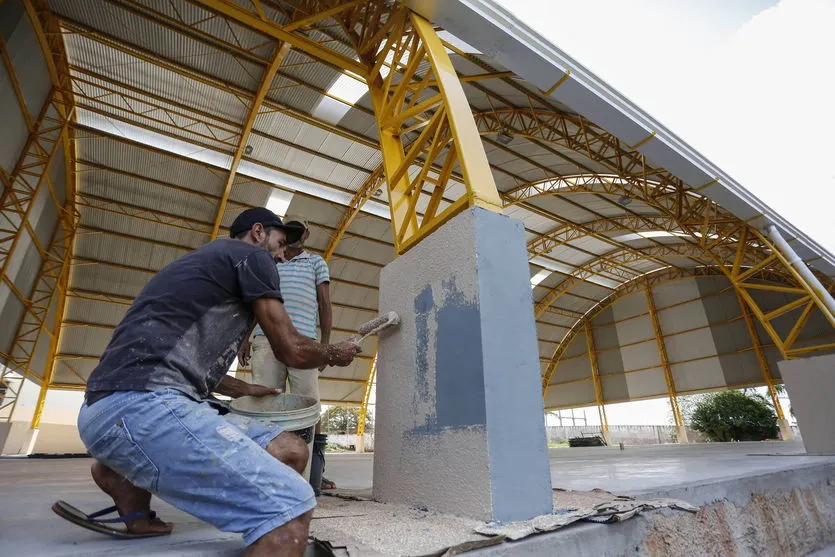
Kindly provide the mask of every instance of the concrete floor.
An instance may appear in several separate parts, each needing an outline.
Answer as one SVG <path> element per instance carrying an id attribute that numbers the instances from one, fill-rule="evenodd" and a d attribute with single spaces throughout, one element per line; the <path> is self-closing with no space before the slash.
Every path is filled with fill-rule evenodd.
<path id="1" fill-rule="evenodd" d="M 52 514 L 49 507 L 56 499 L 64 499 L 89 512 L 112 503 L 94 487 L 89 477 L 90 459 L 53 460 L 2 458 L 0 462 L 0 534 L 4 554 L 49 556 L 144 555 L 162 556 L 187 555 L 237 555 L 244 546 L 237 535 L 223 533 L 157 500 L 153 504 L 162 517 L 176 524 L 175 534 L 168 538 L 127 541 L 113 540 L 74 526 Z M 676 446 L 627 447 L 624 451 L 613 448 L 563 448 L 550 450 L 553 486 L 565 489 L 584 490 L 596 488 L 627 494 L 656 491 L 664 488 L 724 480 L 804 467 L 827 462 L 835 462 L 835 457 L 795 456 L 803 450 L 799 442 L 775 442 Z M 373 454 L 334 454 L 328 456 L 326 475 L 344 489 L 361 489 L 371 487 Z"/>
<path id="2" fill-rule="evenodd" d="M 799 456 L 805 449 L 800 441 L 781 442 L 637 446 L 627 447 L 622 451 L 616 447 L 572 448 L 558 448 L 549 450 L 552 487 L 570 490 L 588 490 L 598 488 L 618 493 L 635 494 L 694 483 L 723 480 L 800 467 L 827 461 L 835 462 L 835 457 Z M 373 471 L 373 454 L 335 454 L 328 458 L 326 475 L 338 483 L 340 488 L 351 489 L 371 488 Z"/>

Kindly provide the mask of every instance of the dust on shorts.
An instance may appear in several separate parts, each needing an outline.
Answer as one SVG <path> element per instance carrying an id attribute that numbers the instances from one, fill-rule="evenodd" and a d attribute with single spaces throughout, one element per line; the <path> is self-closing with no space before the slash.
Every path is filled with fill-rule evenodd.
<path id="1" fill-rule="evenodd" d="M 135 485 L 147 490 L 176 507 L 224 531 L 242 533 L 247 546 L 265 534 L 314 508 L 316 503 L 312 488 L 297 472 L 269 454 L 265 448 L 282 430 L 233 414 L 222 415 L 208 403 L 195 401 L 173 388 L 150 392 L 131 391 L 115 392 L 89 406 L 85 403 L 81 409 L 78 421 L 80 436 L 94 458 L 123 475 Z"/>

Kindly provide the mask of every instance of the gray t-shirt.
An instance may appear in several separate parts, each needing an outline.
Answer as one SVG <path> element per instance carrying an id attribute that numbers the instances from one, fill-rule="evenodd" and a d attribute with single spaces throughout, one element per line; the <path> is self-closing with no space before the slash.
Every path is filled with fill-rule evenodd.
<path id="1" fill-rule="evenodd" d="M 111 340 L 87 383 L 87 392 L 100 397 L 102 393 L 127 390 L 150 391 L 166 388 L 176 389 L 197 400 L 207 398 L 227 372 L 241 343 L 255 322 L 250 302 L 261 297 L 282 300 L 279 285 L 279 278 L 273 259 L 264 248 L 233 239 L 218 239 L 176 260 L 157 273 L 143 289 L 115 330 Z"/>

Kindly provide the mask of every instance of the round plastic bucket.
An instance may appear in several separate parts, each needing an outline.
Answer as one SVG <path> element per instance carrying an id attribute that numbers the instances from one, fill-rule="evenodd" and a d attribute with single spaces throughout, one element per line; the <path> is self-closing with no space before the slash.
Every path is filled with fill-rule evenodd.
<path id="1" fill-rule="evenodd" d="M 305 479 L 309 479 L 310 464 L 314 437 L 314 426 L 320 419 L 321 405 L 315 398 L 292 394 L 284 393 L 277 395 L 258 397 L 241 397 L 230 402 L 230 410 L 234 413 L 256 419 L 266 424 L 277 426 L 294 433 L 304 440 L 308 445 L 309 455 L 308 462 L 304 475 Z"/>

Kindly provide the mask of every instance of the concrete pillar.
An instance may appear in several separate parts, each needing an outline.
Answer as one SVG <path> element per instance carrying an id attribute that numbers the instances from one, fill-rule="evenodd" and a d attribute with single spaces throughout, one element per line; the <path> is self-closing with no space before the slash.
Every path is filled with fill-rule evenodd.
<path id="1" fill-rule="evenodd" d="M 431 509 L 486 520 L 516 521 L 552 512 L 552 498 L 544 422 L 539 360 L 523 225 L 519 222 L 478 207 L 462 212 L 381 271 L 380 311 L 395 311 L 402 317 L 399 329 L 383 333 L 379 341 L 374 466 L 374 498 L 380 501 L 421 505 Z"/>
<path id="2" fill-rule="evenodd" d="M 684 444 L 688 444 L 689 442 L 687 428 L 684 424 L 680 426 L 676 426 L 676 433 L 677 443 Z"/>
<path id="3" fill-rule="evenodd" d="M 358 434 L 354 437 L 356 437 L 355 444 L 355 452 L 362 453 L 366 452 L 365 451 L 364 440 L 364 435 L 360 434 Z"/>
<path id="4" fill-rule="evenodd" d="M 781 439 L 785 441 L 793 440 L 795 438 L 793 430 L 788 419 L 782 418 L 784 419 L 778 419 L 778 425 Z"/>
<path id="5" fill-rule="evenodd" d="M 612 446 L 611 435 L 610 431 L 606 430 L 601 430 L 601 435 L 607 447 L 608 446 Z"/>
<path id="6" fill-rule="evenodd" d="M 777 362 L 781 376 L 791 401 L 801 434 L 807 453 L 814 454 L 835 455 L 835 429 L 832 424 L 835 413 L 832 402 L 835 397 L 835 355 L 824 355 L 814 357 L 797 359 Z"/>

